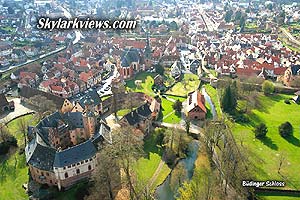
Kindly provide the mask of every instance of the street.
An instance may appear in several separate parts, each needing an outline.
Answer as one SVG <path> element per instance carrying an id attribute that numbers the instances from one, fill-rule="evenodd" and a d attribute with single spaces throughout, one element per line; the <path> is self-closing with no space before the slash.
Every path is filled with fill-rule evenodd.
<path id="1" fill-rule="evenodd" d="M 14 98 L 9 100 L 10 101 L 14 101 L 15 109 L 14 111 L 7 114 L 1 115 L 0 116 L 0 123 L 4 123 L 19 116 L 24 115 L 24 114 L 33 112 L 34 111 L 30 109 L 25 107 L 21 104 L 21 102 L 20 98 Z"/>

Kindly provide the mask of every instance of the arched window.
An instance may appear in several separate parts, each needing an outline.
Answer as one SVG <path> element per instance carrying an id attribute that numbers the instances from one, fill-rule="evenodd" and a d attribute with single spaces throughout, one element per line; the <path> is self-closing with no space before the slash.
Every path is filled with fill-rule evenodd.
<path id="1" fill-rule="evenodd" d="M 78 175 L 80 173 L 80 169 L 77 169 L 76 172 Z"/>
<path id="2" fill-rule="evenodd" d="M 91 170 L 91 165 L 88 165 L 88 170 Z"/>
<path id="3" fill-rule="evenodd" d="M 65 178 L 68 178 L 68 172 L 65 173 Z"/>

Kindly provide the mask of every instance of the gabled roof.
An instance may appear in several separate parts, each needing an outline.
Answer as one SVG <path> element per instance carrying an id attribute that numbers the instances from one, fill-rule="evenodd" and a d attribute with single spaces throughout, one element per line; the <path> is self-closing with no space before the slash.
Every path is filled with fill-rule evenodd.
<path id="1" fill-rule="evenodd" d="M 140 61 L 140 57 L 138 49 L 132 48 L 126 50 L 125 51 L 121 58 L 121 66 L 124 67 L 128 67 L 130 66 L 132 62 L 138 62 Z"/>
<path id="2" fill-rule="evenodd" d="M 4 94 L 0 94 L 0 107 L 7 106 L 9 104 Z"/>
<path id="3" fill-rule="evenodd" d="M 78 145 L 64 150 L 56 153 L 53 165 L 53 167 L 60 167 L 68 166 L 93 157 L 94 156 L 95 156 L 97 150 L 96 149 L 92 142 L 90 140 L 86 140 L 88 141 L 82 143 Z"/>
<path id="4" fill-rule="evenodd" d="M 69 126 L 71 130 L 73 129 L 80 128 L 84 128 L 83 121 L 82 113 L 80 112 L 68 112 L 64 114 L 63 113 L 63 118 L 64 120 Z"/>
<path id="5" fill-rule="evenodd" d="M 80 104 L 82 108 L 84 108 L 84 104 L 85 106 L 84 101 L 87 99 L 92 99 L 94 101 L 94 105 L 99 105 L 102 101 L 95 89 L 91 89 L 93 90 L 88 90 L 88 93 L 87 93 L 83 96 L 80 98 L 79 103 Z"/>
<path id="6" fill-rule="evenodd" d="M 129 113 L 124 116 L 123 118 L 127 120 L 128 123 L 132 126 L 137 124 L 143 120 L 151 115 L 152 113 L 150 109 L 148 104 L 147 103 L 141 106 Z"/>
<path id="7" fill-rule="evenodd" d="M 207 112 L 204 103 L 205 102 L 204 97 L 199 91 L 194 91 L 194 92 L 189 94 L 188 97 L 187 113 L 188 112 L 189 112 L 195 108 L 195 107 L 199 107 L 202 111 L 206 113 Z"/>
<path id="8" fill-rule="evenodd" d="M 291 67 L 292 75 L 297 75 L 298 72 L 299 74 L 300 66 L 300 65 L 294 65 Z"/>
<path id="9" fill-rule="evenodd" d="M 20 95 L 21 96 L 28 99 L 36 95 L 40 95 L 45 97 L 49 100 L 52 100 L 56 106 L 57 108 L 61 108 L 62 104 L 63 106 L 64 98 L 54 95 L 50 93 L 44 92 L 43 91 L 32 88 L 30 87 L 24 86 L 21 88 Z"/>
<path id="10" fill-rule="evenodd" d="M 33 139 L 27 146 L 25 149 L 26 159 L 27 163 L 28 163 L 34 167 L 35 167 L 42 170 L 48 171 L 52 171 L 53 169 L 53 164 L 56 151 L 55 149 L 41 145 L 35 141 L 37 140 L 35 139 Z"/>

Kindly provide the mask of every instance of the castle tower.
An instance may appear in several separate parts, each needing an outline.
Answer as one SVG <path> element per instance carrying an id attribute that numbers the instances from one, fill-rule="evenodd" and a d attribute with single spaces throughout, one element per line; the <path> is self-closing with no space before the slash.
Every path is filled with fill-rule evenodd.
<path id="1" fill-rule="evenodd" d="M 89 95 L 84 102 L 85 108 L 83 114 L 83 121 L 86 137 L 88 138 L 94 135 L 96 126 L 96 119 L 94 107 L 94 101 Z"/>

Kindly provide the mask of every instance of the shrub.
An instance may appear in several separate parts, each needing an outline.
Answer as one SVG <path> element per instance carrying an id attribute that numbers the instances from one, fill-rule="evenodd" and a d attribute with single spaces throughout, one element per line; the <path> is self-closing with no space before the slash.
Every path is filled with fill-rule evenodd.
<path id="1" fill-rule="evenodd" d="M 17 141 L 15 137 L 11 135 L 10 135 L 7 140 L 8 141 L 6 141 L 8 145 L 17 147 L 18 145 L 17 146 Z"/>
<path id="2" fill-rule="evenodd" d="M 250 121 L 250 119 L 246 116 L 243 114 L 238 114 L 233 117 L 235 122 L 240 123 L 249 123 Z"/>
<path id="3" fill-rule="evenodd" d="M 257 138 L 262 138 L 266 136 L 267 132 L 268 132 L 267 127 L 264 123 L 262 123 L 256 126 L 254 131 L 256 139 Z"/>
<path id="4" fill-rule="evenodd" d="M 287 137 L 292 136 L 293 132 L 293 128 L 291 124 L 288 122 L 284 122 L 286 123 L 281 124 L 278 129 L 279 129 L 279 133 L 282 137 L 286 138 Z"/>
<path id="5" fill-rule="evenodd" d="M 1 142 L 0 145 L 0 155 L 6 155 L 4 154 L 8 153 L 9 149 L 9 144 L 8 146 L 7 142 Z"/>
<path id="6" fill-rule="evenodd" d="M 263 91 L 265 95 L 269 95 L 273 93 L 275 89 L 274 84 L 271 82 L 267 80 L 263 82 L 262 87 L 262 91 Z"/>
<path id="7" fill-rule="evenodd" d="M 285 102 L 283 103 L 290 104 L 291 104 L 289 100 L 287 99 L 283 101 Z"/>
<path id="8" fill-rule="evenodd" d="M 182 108 L 182 102 L 178 100 L 176 100 L 172 106 L 174 110 L 178 113 L 180 113 Z"/>

